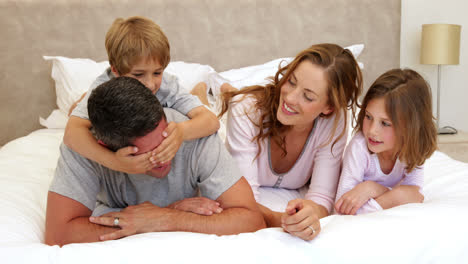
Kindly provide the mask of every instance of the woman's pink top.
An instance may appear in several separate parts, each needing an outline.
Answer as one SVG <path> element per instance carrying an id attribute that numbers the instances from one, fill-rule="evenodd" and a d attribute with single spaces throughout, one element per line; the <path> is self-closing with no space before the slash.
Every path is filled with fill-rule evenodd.
<path id="1" fill-rule="evenodd" d="M 257 125 L 260 114 L 255 108 L 256 99 L 250 96 L 239 102 L 235 102 L 244 96 L 240 95 L 233 98 L 228 112 L 226 145 L 231 154 L 237 162 L 244 176 L 251 185 L 255 198 L 259 198 L 259 187 L 263 186 L 293 189 L 303 187 L 310 179 L 309 189 L 304 198 L 324 206 L 330 212 L 333 206 L 335 195 L 340 173 L 340 169 L 343 151 L 345 146 L 347 133 L 333 146 L 333 156 L 331 149 L 333 141 L 338 137 L 344 126 L 344 121 L 341 119 L 336 130 L 335 136 L 331 142 L 325 145 L 329 138 L 333 126 L 334 118 L 317 118 L 301 153 L 293 167 L 287 173 L 277 173 L 271 168 L 270 139 L 265 139 L 260 142 L 262 151 L 256 159 L 259 147 L 256 140 L 252 141 L 259 131 Z"/>
<path id="2" fill-rule="evenodd" d="M 366 139 L 360 131 L 352 139 L 346 149 L 343 160 L 343 168 L 340 179 L 336 197 L 336 201 L 344 194 L 352 189 L 361 182 L 368 181 L 373 181 L 389 188 L 393 188 L 397 185 L 414 185 L 422 188 L 424 180 L 423 166 L 415 168 L 409 173 L 406 170 L 406 165 L 397 159 L 391 172 L 388 175 L 382 172 L 379 160 L 376 154 L 369 152 Z M 382 210 L 381 206 L 372 198 L 358 210 L 356 214 L 366 213 L 375 211 Z"/>

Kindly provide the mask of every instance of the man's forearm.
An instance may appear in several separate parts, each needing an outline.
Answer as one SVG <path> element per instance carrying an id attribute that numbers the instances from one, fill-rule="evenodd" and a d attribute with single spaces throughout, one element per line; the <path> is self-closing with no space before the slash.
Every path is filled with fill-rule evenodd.
<path id="1" fill-rule="evenodd" d="M 89 222 L 89 217 L 79 217 L 72 220 L 66 224 L 62 230 L 46 230 L 45 243 L 49 245 L 57 245 L 62 246 L 67 244 L 76 243 L 95 242 L 100 241 L 99 236 L 118 230 L 118 228 L 110 227 L 94 224 Z M 53 227 L 46 226 L 46 229 Z"/>
<path id="2" fill-rule="evenodd" d="M 280 227 L 281 225 L 281 219 L 282 213 L 273 211 L 259 203 L 257 203 L 258 206 L 263 216 L 266 223 L 267 227 Z"/>
<path id="3" fill-rule="evenodd" d="M 198 215 L 193 213 L 170 209 L 170 213 L 168 214 L 164 225 L 155 224 L 156 230 L 153 231 L 182 231 L 202 233 L 221 235 L 225 235 L 236 234 L 246 232 L 253 232 L 266 227 L 262 216 L 260 212 L 251 210 L 244 208 L 229 208 L 220 213 L 209 216 Z M 161 227 L 167 230 L 160 230 Z"/>

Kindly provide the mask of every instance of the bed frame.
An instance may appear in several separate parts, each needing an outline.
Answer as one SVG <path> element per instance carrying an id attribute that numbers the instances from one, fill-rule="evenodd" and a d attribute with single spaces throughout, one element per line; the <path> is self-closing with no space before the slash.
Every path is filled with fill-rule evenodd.
<path id="1" fill-rule="evenodd" d="M 399 66 L 399 58 L 401 5 L 400 0 L 336 0 L 332 1 L 312 0 L 299 1 L 281 0 L 181 0 L 177 1 L 157 0 L 141 0 L 137 1 L 117 0 L 0 0 L 0 21 L 2 36 L 0 43 L 1 84 L 0 89 L 0 146 L 13 139 L 27 134 L 39 128 L 39 116 L 46 117 L 56 108 L 54 84 L 50 76 L 51 64 L 42 59 L 42 55 L 55 55 L 91 58 L 95 60 L 106 60 L 104 37 L 108 28 L 116 17 L 128 17 L 134 15 L 143 15 L 151 18 L 163 28 L 171 43 L 172 59 L 208 64 L 219 71 L 262 63 L 280 57 L 295 56 L 297 52 L 315 43 L 328 42 L 344 45 L 363 43 L 367 46 L 359 58 L 365 65 L 364 76 L 366 88 L 380 73 L 390 68 Z"/>

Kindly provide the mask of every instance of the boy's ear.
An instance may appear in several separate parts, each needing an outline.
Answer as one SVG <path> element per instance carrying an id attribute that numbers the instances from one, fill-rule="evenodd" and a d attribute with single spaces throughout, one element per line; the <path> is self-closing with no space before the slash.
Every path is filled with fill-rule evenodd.
<path id="1" fill-rule="evenodd" d="M 121 76 L 120 75 L 114 66 L 111 65 L 111 70 L 113 74 L 117 77 Z"/>

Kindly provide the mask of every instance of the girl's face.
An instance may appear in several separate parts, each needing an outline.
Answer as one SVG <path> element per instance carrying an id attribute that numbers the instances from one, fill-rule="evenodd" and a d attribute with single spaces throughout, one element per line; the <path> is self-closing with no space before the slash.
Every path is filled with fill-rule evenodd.
<path id="1" fill-rule="evenodd" d="M 315 65 L 309 61 L 302 61 L 292 73 L 287 81 L 282 85 L 279 103 L 279 107 L 277 113 L 278 120 L 284 125 L 290 125 L 296 128 L 301 129 L 311 128 L 315 119 L 322 113 L 327 114 L 332 113 L 332 108 L 327 104 L 328 100 L 327 92 L 328 87 L 328 83 L 323 69 Z"/>
<path id="2" fill-rule="evenodd" d="M 372 152 L 378 154 L 393 157 L 396 151 L 394 151 L 396 139 L 393 125 L 391 121 L 386 112 L 384 98 L 377 98 L 370 100 L 366 108 L 366 113 L 363 122 L 362 130 L 367 142 L 368 149 Z"/>

